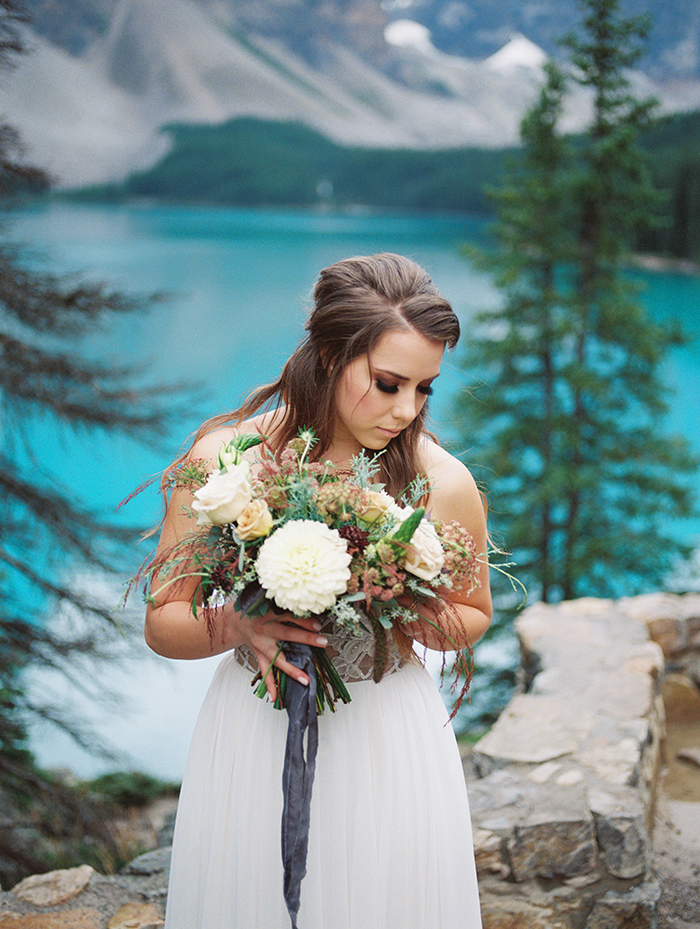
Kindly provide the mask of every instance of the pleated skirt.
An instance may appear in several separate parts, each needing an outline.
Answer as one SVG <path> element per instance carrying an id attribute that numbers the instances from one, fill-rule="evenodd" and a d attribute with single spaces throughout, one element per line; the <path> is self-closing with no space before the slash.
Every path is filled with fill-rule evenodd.
<path id="1" fill-rule="evenodd" d="M 307 873 L 302 883 L 298 929 L 480 929 L 481 923 L 467 791 L 458 750 L 442 699 L 426 669 L 409 663 L 377 684 L 369 680 L 347 685 L 353 701 L 319 718 L 319 745 L 313 791 Z M 290 922 L 284 902 L 281 854 L 282 773 L 287 727 L 286 713 L 253 696 L 250 674 L 230 655 L 221 661 L 199 714 L 188 757 L 176 821 L 165 929 L 288 929 Z"/>

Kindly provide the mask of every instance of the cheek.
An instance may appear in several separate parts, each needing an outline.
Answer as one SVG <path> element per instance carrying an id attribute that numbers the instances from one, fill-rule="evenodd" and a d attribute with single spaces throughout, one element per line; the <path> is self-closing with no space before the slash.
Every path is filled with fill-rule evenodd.
<path id="1" fill-rule="evenodd" d="M 359 397 L 356 409 L 356 415 L 360 418 L 371 420 L 375 420 L 385 415 L 392 406 L 395 399 L 390 395 L 384 394 L 371 390 Z"/>
<path id="2" fill-rule="evenodd" d="M 364 372 L 353 370 L 349 368 L 339 385 L 337 395 L 338 407 L 347 418 L 352 418 L 363 415 L 365 410 L 372 402 L 371 382 Z"/>

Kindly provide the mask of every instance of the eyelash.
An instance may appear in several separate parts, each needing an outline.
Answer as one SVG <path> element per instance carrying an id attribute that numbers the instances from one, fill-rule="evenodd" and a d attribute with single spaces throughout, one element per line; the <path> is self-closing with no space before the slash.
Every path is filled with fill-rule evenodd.
<path id="1" fill-rule="evenodd" d="M 377 379 L 376 384 L 377 387 L 381 392 L 389 394 L 394 394 L 398 392 L 398 385 L 390 385 Z M 433 388 L 429 386 L 425 386 L 419 385 L 417 389 L 418 391 L 426 396 L 431 396 L 433 392 Z"/>

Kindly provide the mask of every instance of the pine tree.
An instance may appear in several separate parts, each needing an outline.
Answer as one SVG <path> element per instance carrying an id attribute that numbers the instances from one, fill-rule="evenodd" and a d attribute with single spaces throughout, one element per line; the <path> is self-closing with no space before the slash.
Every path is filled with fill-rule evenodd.
<path id="1" fill-rule="evenodd" d="M 669 348 L 681 340 L 679 333 L 651 322 L 625 269 L 625 256 L 639 228 L 652 219 L 657 203 L 637 141 L 652 116 L 653 102 L 634 100 L 625 73 L 639 54 L 646 27 L 640 20 L 621 17 L 618 0 L 580 0 L 583 16 L 579 32 L 564 39 L 572 57 L 568 77 L 550 65 L 540 97 L 522 122 L 522 157 L 495 198 L 499 219 L 494 231 L 497 247 L 483 262 L 495 273 L 505 299 L 500 310 L 480 314 L 464 368 L 484 385 L 460 401 L 463 434 L 492 499 L 493 518 L 518 562 L 518 574 L 535 596 L 547 601 L 584 595 L 604 596 L 649 589 L 661 582 L 674 560 L 688 551 L 665 526 L 693 510 L 687 479 L 696 466 L 683 439 L 664 435 L 663 419 L 666 408 L 662 366 Z M 591 121 L 583 136 L 567 139 L 557 129 L 570 81 L 577 81 L 591 97 Z"/>
<path id="2" fill-rule="evenodd" d="M 49 418 L 71 431 L 114 430 L 151 442 L 179 412 L 163 403 L 173 392 L 140 386 L 136 371 L 84 360 L 76 350 L 80 337 L 118 316 L 144 310 L 152 301 L 119 293 L 105 284 L 53 274 L 9 240 L 6 221 L 0 229 L 0 570 L 0 798 L 30 809 L 45 826 L 50 841 L 82 841 L 85 832 L 114 852 L 114 842 L 104 823 L 88 803 L 37 769 L 27 745 L 27 721 L 38 716 L 61 727 L 81 742 L 87 739 L 77 723 L 47 699 L 31 698 L 24 684 L 24 670 L 37 666 L 55 669 L 77 689 L 89 687 L 84 658 L 113 657 L 124 638 L 115 621 L 114 604 L 80 589 L 71 579 L 84 570 L 108 574 L 123 569 L 124 546 L 133 544 L 137 533 L 88 511 L 70 488 L 59 487 L 43 451 L 32 442 L 36 424 Z M 19 136 L 11 126 L 0 126 L 0 210 L 16 204 L 18 194 L 47 190 L 48 177 L 25 160 Z M 0 832 L 0 884 L 49 865 L 38 844 L 20 841 L 6 822 Z M 12 0 L 0 0 L 0 65 L 5 66 L 23 49 L 19 26 L 26 20 L 22 6 Z M 58 614 L 66 619 L 60 628 L 47 621 Z M 100 681 L 90 693 L 100 695 Z"/>

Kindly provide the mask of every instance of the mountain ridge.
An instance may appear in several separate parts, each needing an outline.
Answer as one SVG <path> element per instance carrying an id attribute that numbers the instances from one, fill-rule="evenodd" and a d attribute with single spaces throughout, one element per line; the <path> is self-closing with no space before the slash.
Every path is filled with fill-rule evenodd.
<path id="1" fill-rule="evenodd" d="M 480 61 L 453 54 L 435 45 L 429 23 L 450 4 L 423 0 L 420 10 L 424 23 L 413 19 L 414 41 L 396 42 L 396 28 L 411 10 L 410 0 L 403 0 L 397 16 L 390 14 L 393 0 L 237 0 L 32 0 L 35 19 L 27 40 L 34 47 L 0 88 L 0 112 L 22 132 L 33 160 L 53 171 L 64 188 L 116 181 L 154 164 L 170 147 L 162 126 L 172 122 L 219 123 L 241 116 L 305 123 L 339 144 L 389 148 L 502 147 L 516 143 L 519 121 L 539 87 L 545 51 L 525 33 L 511 33 L 509 40 Z M 639 93 L 658 93 L 669 110 L 700 106 L 700 78 L 684 77 L 665 87 L 641 71 L 633 76 Z M 573 94 L 565 122 L 569 129 L 581 127 L 588 109 L 584 96 Z M 388 41 L 390 24 L 394 29 L 394 42 Z M 67 15 L 56 18 L 57 7 Z"/>

